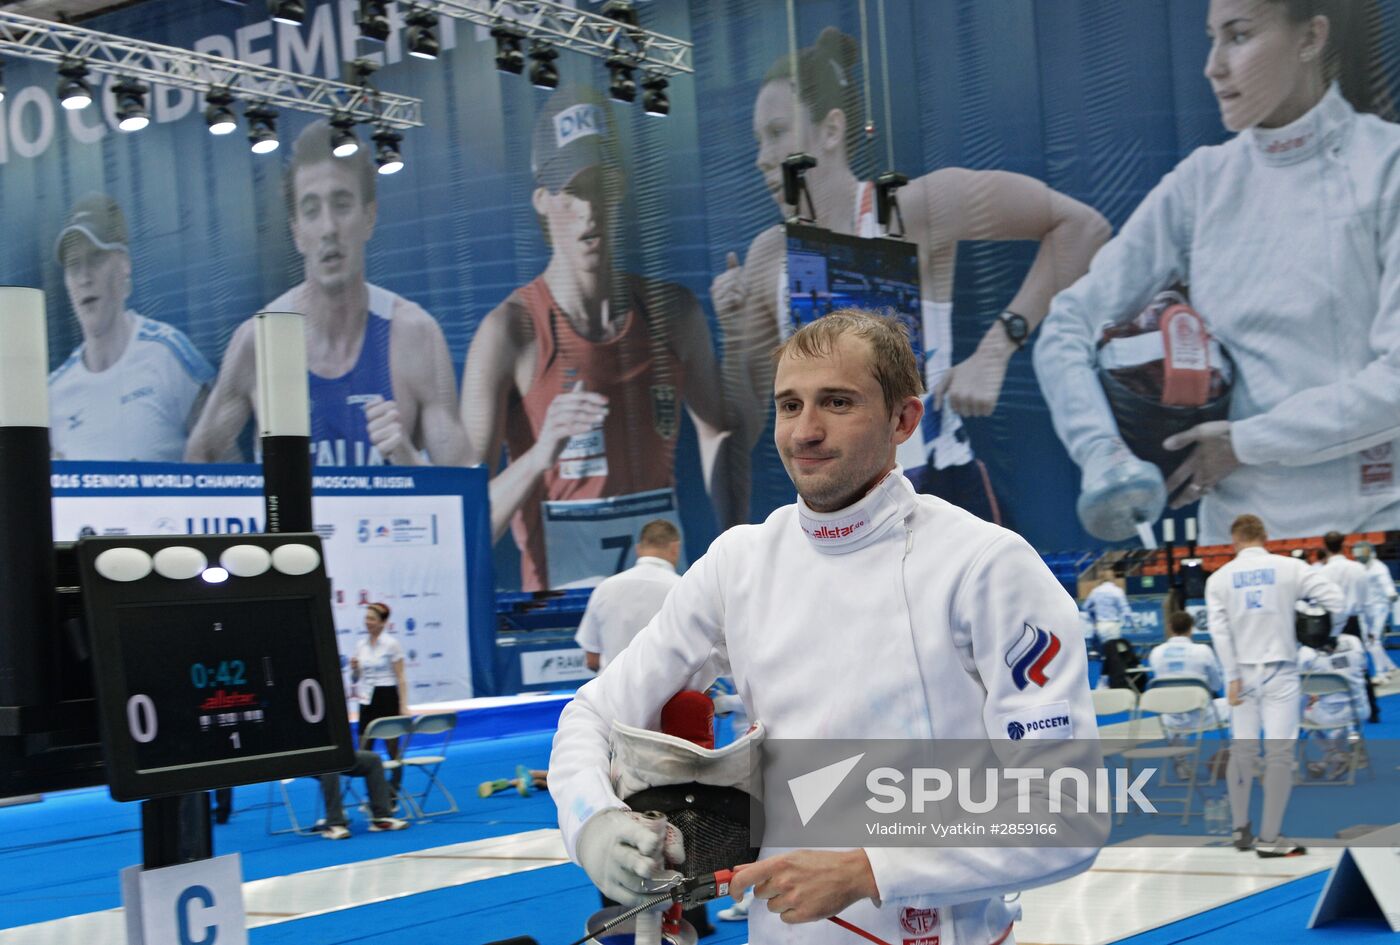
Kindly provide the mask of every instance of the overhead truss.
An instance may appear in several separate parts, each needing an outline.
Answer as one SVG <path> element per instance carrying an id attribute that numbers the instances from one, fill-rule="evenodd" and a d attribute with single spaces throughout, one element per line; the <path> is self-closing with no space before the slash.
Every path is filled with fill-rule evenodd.
<path id="1" fill-rule="evenodd" d="M 408 6 L 464 20 L 487 27 L 507 26 L 519 30 L 528 38 L 547 42 L 553 46 L 604 59 L 622 55 L 639 69 L 660 75 L 693 74 L 692 43 L 616 20 L 598 13 L 572 8 L 553 0 L 415 0 L 411 4 L 401 3 L 400 8 Z"/>
<path id="2" fill-rule="evenodd" d="M 400 129 L 422 126 L 421 99 L 379 91 L 366 84 L 350 84 L 102 32 L 0 10 L 0 53 L 60 64 L 65 59 L 81 59 L 91 72 L 123 76 L 175 88 L 206 92 L 214 88 L 227 89 L 235 99 L 328 116 L 343 113 L 358 121 Z"/>

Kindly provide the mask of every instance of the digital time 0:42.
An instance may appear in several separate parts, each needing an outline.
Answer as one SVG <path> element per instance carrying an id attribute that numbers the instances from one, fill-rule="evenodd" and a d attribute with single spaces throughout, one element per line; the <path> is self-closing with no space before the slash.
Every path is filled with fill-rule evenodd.
<path id="1" fill-rule="evenodd" d="M 244 660 L 222 660 L 215 666 L 199 662 L 194 663 L 190 668 L 191 681 L 196 689 L 210 688 L 220 686 L 247 685 Z"/>

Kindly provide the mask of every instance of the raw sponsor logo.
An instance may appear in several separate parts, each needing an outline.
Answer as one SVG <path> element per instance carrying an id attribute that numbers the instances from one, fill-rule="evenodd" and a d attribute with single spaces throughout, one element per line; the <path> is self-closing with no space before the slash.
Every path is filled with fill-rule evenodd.
<path id="1" fill-rule="evenodd" d="M 530 652 L 520 654 L 523 685 L 533 685 L 590 678 L 593 674 L 587 668 L 583 651 L 577 648 Z"/>
<path id="2" fill-rule="evenodd" d="M 813 538 L 824 539 L 836 539 L 848 537 L 866 524 L 863 520 L 852 525 L 839 527 L 823 526 L 809 532 Z"/>
<path id="3" fill-rule="evenodd" d="M 1016 711 L 1002 716 L 1001 721 L 1010 739 L 1016 741 L 1028 738 L 1045 740 L 1073 738 L 1073 727 L 1067 702 L 1062 700 Z"/>
<path id="4" fill-rule="evenodd" d="M 1296 137 L 1281 139 L 1269 143 L 1264 149 L 1267 154 L 1280 154 L 1295 150 L 1306 145 L 1312 138 L 1312 133 L 1307 133 Z"/>
<path id="5" fill-rule="evenodd" d="M 1050 719 L 1034 720 L 1024 722 L 1012 720 L 1007 726 L 1008 736 L 1013 740 L 1021 740 L 1028 731 L 1045 731 L 1070 725 L 1070 720 L 1068 716 L 1058 716 Z"/>
<path id="6" fill-rule="evenodd" d="M 359 543 L 377 547 L 382 546 L 402 547 L 409 546 L 429 546 L 437 544 L 437 516 L 433 514 L 360 519 L 357 529 L 357 539 Z"/>
<path id="7" fill-rule="evenodd" d="M 598 105 L 587 103 L 581 103 L 563 110 L 553 118 L 555 132 L 556 146 L 561 149 L 570 143 L 580 138 L 596 135 L 606 135 L 606 126 L 604 113 Z"/>
<path id="8" fill-rule="evenodd" d="M 904 931 L 912 935 L 924 935 L 936 929 L 939 923 L 939 914 L 936 908 L 905 907 L 901 910 L 900 917 L 901 926 Z"/>
<path id="9" fill-rule="evenodd" d="M 932 936 L 924 936 L 912 938 L 904 938 L 901 945 L 940 945 L 940 936 L 934 935 Z"/>

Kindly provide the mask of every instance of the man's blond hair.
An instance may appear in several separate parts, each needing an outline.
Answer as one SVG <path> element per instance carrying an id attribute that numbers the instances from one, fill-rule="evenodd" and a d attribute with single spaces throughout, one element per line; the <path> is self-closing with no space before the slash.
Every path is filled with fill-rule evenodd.
<path id="1" fill-rule="evenodd" d="M 847 308 L 834 311 L 807 324 L 774 349 L 772 356 L 775 366 L 785 357 L 802 358 L 829 356 L 842 336 L 851 335 L 864 339 L 871 348 L 870 368 L 882 391 L 888 412 L 892 415 L 907 397 L 917 397 L 925 391 L 918 364 L 904 326 L 897 318 L 858 308 Z"/>
<path id="2" fill-rule="evenodd" d="M 1251 514 L 1243 514 L 1236 517 L 1232 523 L 1230 532 L 1232 539 L 1238 542 L 1265 542 L 1268 538 L 1267 531 L 1263 522 L 1258 516 Z"/>

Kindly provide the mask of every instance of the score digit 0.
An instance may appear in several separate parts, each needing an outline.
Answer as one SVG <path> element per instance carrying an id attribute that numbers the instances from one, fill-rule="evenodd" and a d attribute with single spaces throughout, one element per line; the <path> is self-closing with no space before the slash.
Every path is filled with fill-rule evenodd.
<path id="1" fill-rule="evenodd" d="M 308 678 L 302 680 L 298 689 L 298 700 L 301 713 L 305 721 L 312 724 L 318 723 L 324 718 L 325 710 L 325 703 L 324 696 L 320 683 L 314 679 Z"/>
<path id="2" fill-rule="evenodd" d="M 156 710 L 153 700 L 147 695 L 138 693 L 130 697 L 127 703 L 127 717 L 130 734 L 135 741 L 142 744 L 149 743 L 155 739 L 158 729 Z"/>

